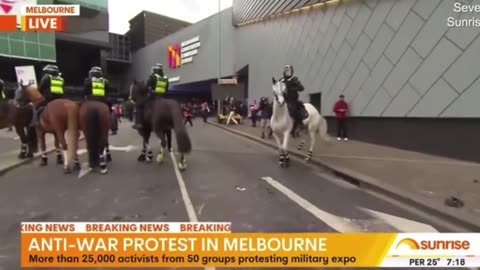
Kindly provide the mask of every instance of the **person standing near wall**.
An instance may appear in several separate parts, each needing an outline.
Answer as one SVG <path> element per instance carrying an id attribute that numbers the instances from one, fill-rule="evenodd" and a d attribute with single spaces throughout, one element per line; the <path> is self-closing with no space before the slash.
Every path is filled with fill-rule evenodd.
<path id="1" fill-rule="evenodd" d="M 250 116 L 252 123 L 252 127 L 256 127 L 257 117 L 258 110 L 258 106 L 256 100 L 253 100 L 253 103 L 249 105 Z"/>
<path id="2" fill-rule="evenodd" d="M 340 141 L 343 137 L 344 141 L 348 141 L 347 132 L 346 122 L 348 110 L 348 105 L 346 101 L 344 99 L 344 95 L 340 95 L 338 100 L 335 104 L 333 108 L 333 112 L 335 113 L 337 121 L 337 140 Z"/>

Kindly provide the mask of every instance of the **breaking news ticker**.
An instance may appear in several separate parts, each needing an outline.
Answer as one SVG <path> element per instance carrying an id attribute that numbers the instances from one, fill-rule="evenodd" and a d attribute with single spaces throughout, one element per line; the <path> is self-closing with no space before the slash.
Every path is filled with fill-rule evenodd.
<path id="1" fill-rule="evenodd" d="M 480 266 L 480 252 L 480 236 L 476 234 L 422 233 L 406 234 L 398 233 L 231 233 L 231 224 L 226 222 L 216 223 L 157 223 L 21 223 L 21 267 L 49 267 L 54 268 L 77 267 L 89 268 L 108 267 L 240 267 L 347 267 L 469 267 Z"/>

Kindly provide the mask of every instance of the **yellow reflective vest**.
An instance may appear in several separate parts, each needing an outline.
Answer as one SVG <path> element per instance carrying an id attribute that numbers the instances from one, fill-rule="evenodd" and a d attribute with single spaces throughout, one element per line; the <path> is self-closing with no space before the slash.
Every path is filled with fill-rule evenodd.
<path id="1" fill-rule="evenodd" d="M 64 82 L 63 78 L 59 77 L 53 77 L 52 75 L 48 75 L 50 76 L 50 92 L 53 94 L 63 94 L 64 92 Z"/>
<path id="2" fill-rule="evenodd" d="M 106 80 L 103 78 L 97 78 L 93 77 L 92 80 L 92 95 L 95 96 L 105 96 L 105 84 Z"/>
<path id="3" fill-rule="evenodd" d="M 157 78 L 156 82 L 155 91 L 156 94 L 162 94 L 166 93 L 167 89 L 166 89 L 168 81 L 168 79 L 165 75 L 165 77 L 160 76 L 157 74 L 155 74 L 156 78 Z"/>
<path id="4" fill-rule="evenodd" d="M 6 99 L 5 89 L 0 89 L 1 94 L 1 98 L 4 99 Z"/>

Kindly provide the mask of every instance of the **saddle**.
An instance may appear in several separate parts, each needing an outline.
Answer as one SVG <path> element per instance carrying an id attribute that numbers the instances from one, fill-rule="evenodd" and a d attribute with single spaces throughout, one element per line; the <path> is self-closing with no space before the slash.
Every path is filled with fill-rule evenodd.
<path id="1" fill-rule="evenodd" d="M 297 119 L 301 121 L 302 121 L 308 118 L 310 116 L 305 108 L 304 104 L 302 101 L 298 101 L 296 102 L 298 103 L 289 105 L 289 113 L 291 117 L 295 120 Z"/>

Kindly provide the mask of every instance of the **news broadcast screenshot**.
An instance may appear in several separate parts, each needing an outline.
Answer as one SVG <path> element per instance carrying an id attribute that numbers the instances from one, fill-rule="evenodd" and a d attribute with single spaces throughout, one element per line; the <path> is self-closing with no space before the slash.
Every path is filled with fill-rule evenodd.
<path id="1" fill-rule="evenodd" d="M 480 0 L 0 0 L 0 270 L 33 269 L 288 269 L 480 269 Z"/>

